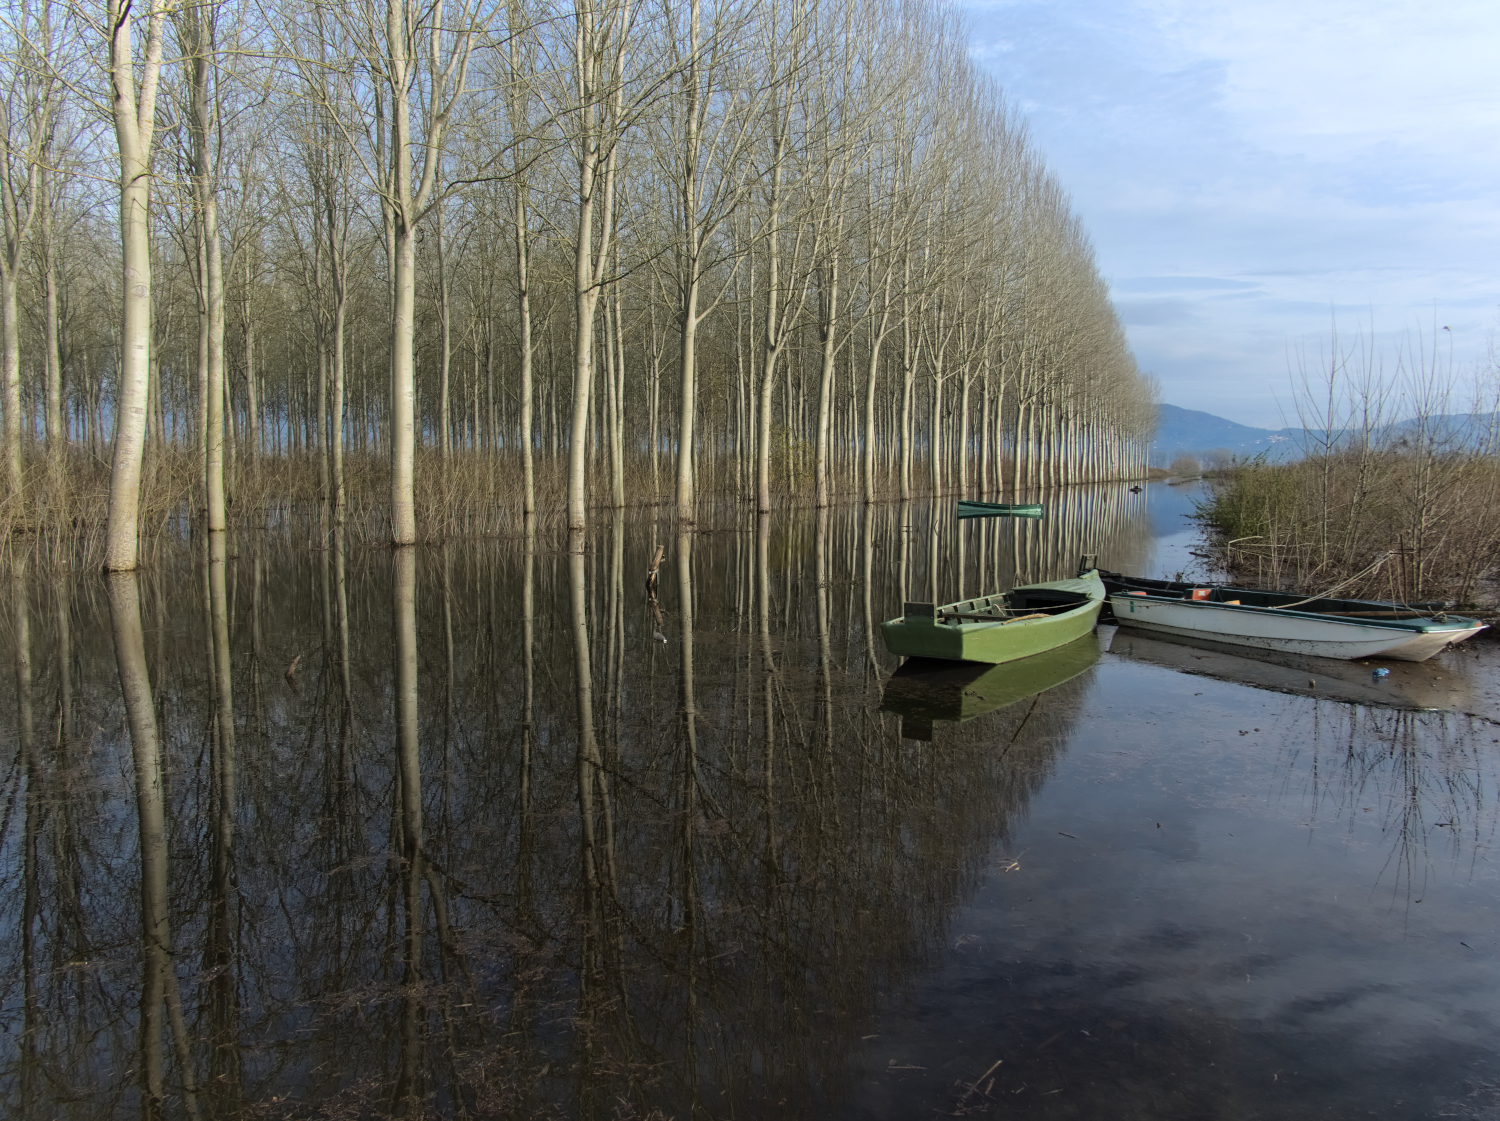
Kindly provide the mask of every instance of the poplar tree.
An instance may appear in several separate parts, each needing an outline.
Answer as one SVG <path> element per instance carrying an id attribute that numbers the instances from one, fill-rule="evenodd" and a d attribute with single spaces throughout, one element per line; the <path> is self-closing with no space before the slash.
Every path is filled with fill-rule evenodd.
<path id="1" fill-rule="evenodd" d="M 166 0 L 106 0 L 106 26 L 112 113 L 119 172 L 119 226 L 123 274 L 119 370 L 104 563 L 107 571 L 135 570 L 138 560 L 140 482 L 144 452 L 151 367 L 152 295 L 150 228 L 151 160 L 165 31 Z M 145 34 L 140 53 L 140 82 L 136 78 L 137 61 L 133 33 L 136 9 L 144 8 Z"/>

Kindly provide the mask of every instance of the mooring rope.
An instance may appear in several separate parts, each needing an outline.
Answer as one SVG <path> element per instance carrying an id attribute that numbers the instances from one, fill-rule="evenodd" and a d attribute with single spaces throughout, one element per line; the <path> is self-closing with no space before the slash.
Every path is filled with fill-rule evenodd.
<path id="1" fill-rule="evenodd" d="M 1291 603 L 1272 606 L 1271 610 L 1286 609 L 1304 605 L 1320 599 L 1328 598 L 1334 593 L 1374 573 L 1388 560 L 1395 555 L 1395 551 L 1389 551 L 1376 559 L 1370 566 L 1340 583 L 1322 592 L 1304 599 Z"/>

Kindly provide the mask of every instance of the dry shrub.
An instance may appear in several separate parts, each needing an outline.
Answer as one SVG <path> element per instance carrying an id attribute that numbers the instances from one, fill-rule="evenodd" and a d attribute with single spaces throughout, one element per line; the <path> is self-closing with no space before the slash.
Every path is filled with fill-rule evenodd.
<path id="1" fill-rule="evenodd" d="M 1348 586 L 1342 594 L 1407 601 L 1443 599 L 1466 604 L 1495 599 L 1494 579 L 1500 567 L 1500 458 L 1477 453 L 1398 444 L 1385 447 L 1352 447 L 1286 464 L 1251 463 L 1232 470 L 1199 511 L 1236 577 L 1269 586 L 1326 589 L 1349 579 L 1388 554 L 1392 554 L 1376 571 Z"/>

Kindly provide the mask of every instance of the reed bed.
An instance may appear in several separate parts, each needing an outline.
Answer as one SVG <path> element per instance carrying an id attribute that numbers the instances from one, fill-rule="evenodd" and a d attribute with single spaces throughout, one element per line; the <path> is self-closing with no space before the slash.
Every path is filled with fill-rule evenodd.
<path id="1" fill-rule="evenodd" d="M 101 564 L 108 510 L 109 460 L 71 446 L 53 457 L 38 450 L 26 458 L 20 493 L 0 493 L 0 536 L 7 555 L 26 555 L 43 563 Z M 428 447 L 415 454 L 415 484 L 419 537 L 428 541 L 520 535 L 524 530 L 524 474 L 520 456 L 514 452 L 462 450 L 446 456 Z M 237 527 L 330 529 L 335 516 L 331 475 L 321 455 L 306 453 L 242 458 L 227 475 L 230 521 Z M 187 538 L 203 516 L 204 498 L 202 465 L 192 448 L 155 445 L 146 452 L 141 487 L 140 522 L 143 556 Z M 354 452 L 345 456 L 343 522 L 346 539 L 353 544 L 382 545 L 388 542 L 389 460 L 382 454 Z M 698 525 L 719 525 L 753 499 L 743 463 L 733 455 L 701 455 L 698 460 Z M 660 507 L 664 518 L 675 519 L 673 463 L 664 458 L 655 465 L 645 456 L 625 460 L 621 504 L 626 508 Z M 566 461 L 540 455 L 535 461 L 536 529 L 544 533 L 565 529 Z M 591 471 L 589 488 L 596 510 L 615 506 L 608 462 L 601 455 Z M 804 503 L 811 487 L 788 470 L 773 475 L 773 491 L 782 503 Z M 835 501 L 848 501 L 860 496 L 851 462 L 836 473 Z M 899 498 L 899 480 L 892 473 L 877 480 L 876 498 L 883 501 Z"/>
<path id="2" fill-rule="evenodd" d="M 109 462 L 75 447 L 57 456 L 34 455 L 26 460 L 21 492 L 0 494 L 0 531 L 12 551 L 83 564 L 102 562 L 104 532 L 108 516 Z M 420 532 L 426 541 L 463 536 L 500 536 L 521 532 L 524 524 L 522 467 L 518 455 L 458 453 L 445 459 L 430 449 L 416 455 L 415 482 Z M 304 521 L 332 524 L 334 487 L 324 460 L 315 454 L 265 456 L 237 465 L 228 482 L 230 522 L 238 526 L 283 527 Z M 193 450 L 158 446 L 147 451 L 141 484 L 140 527 L 143 550 L 186 536 L 203 514 L 202 466 Z M 343 526 L 350 541 L 376 545 L 388 540 L 389 461 L 384 456 L 356 453 L 345 457 Z M 541 460 L 537 465 L 535 488 L 539 529 L 561 525 L 565 488 L 564 465 Z M 626 468 L 628 504 L 648 505 L 657 500 L 636 477 L 643 472 Z M 609 495 L 606 478 L 597 479 L 594 494 Z"/>
<path id="3" fill-rule="evenodd" d="M 1500 458 L 1487 453 L 1398 444 L 1347 447 L 1287 464 L 1256 462 L 1238 465 L 1218 480 L 1198 513 L 1224 566 L 1237 580 L 1265 587 L 1324 590 L 1351 580 L 1340 594 L 1405 602 L 1440 600 L 1495 612 L 1500 609 L 1496 581 L 1500 569 Z"/>

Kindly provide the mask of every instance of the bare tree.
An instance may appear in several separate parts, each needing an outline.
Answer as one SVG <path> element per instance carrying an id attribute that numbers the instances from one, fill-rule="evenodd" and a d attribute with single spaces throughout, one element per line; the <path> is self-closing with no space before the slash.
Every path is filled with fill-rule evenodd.
<path id="1" fill-rule="evenodd" d="M 46 211 L 48 191 L 47 173 L 53 156 L 53 134 L 62 90 L 50 59 L 60 28 L 53 25 L 59 9 L 51 0 L 23 0 L 12 9 L 10 36 L 14 52 L 7 68 L 6 85 L 0 92 L 0 376 L 0 434 L 8 492 L 14 501 L 21 496 L 22 481 L 20 312 L 18 290 L 28 239 L 39 216 Z"/>
<path id="2" fill-rule="evenodd" d="M 574 333 L 572 409 L 568 443 L 567 516 L 570 530 L 586 528 L 586 473 L 593 380 L 595 318 L 602 289 L 608 274 L 616 228 L 616 186 L 621 142 L 630 122 L 625 105 L 625 58 L 635 20 L 630 0 L 576 0 L 572 11 L 571 96 L 566 115 L 568 140 L 576 166 L 573 201 L 576 218 L 573 260 Z"/>
<path id="3" fill-rule="evenodd" d="M 726 263 L 720 245 L 738 262 L 738 248 L 718 235 L 757 184 L 746 158 L 753 145 L 762 102 L 770 87 L 753 73 L 755 61 L 742 44 L 754 10 L 750 5 L 711 4 L 706 28 L 702 0 L 664 0 L 664 24 L 668 50 L 666 66 L 673 75 L 667 112 L 657 119 L 661 130 L 655 146 L 661 177 L 671 190 L 673 279 L 679 334 L 680 387 L 676 497 L 678 519 L 688 523 L 695 519 L 694 476 L 699 328 L 729 293 L 734 269 L 724 271 L 715 293 L 705 294 L 705 282 Z"/>
<path id="4" fill-rule="evenodd" d="M 532 514 L 536 508 L 534 411 L 535 407 L 533 323 L 531 301 L 532 210 L 529 183 L 535 149 L 533 110 L 536 50 L 530 12 L 526 0 L 509 0 L 507 7 L 507 42 L 505 56 L 505 102 L 510 135 L 513 238 L 514 242 L 519 408 L 518 438 L 523 468 L 523 513 Z"/>
<path id="5" fill-rule="evenodd" d="M 806 122 L 799 112 L 802 100 L 798 93 L 814 56 L 809 9 L 799 0 L 790 0 L 785 5 L 769 4 L 762 27 L 761 51 L 771 59 L 770 92 L 765 105 L 764 165 L 759 170 L 766 200 L 759 232 L 763 243 L 765 290 L 764 329 L 760 370 L 756 469 L 757 509 L 765 513 L 771 509 L 771 464 L 774 394 L 779 363 L 792 338 L 811 293 L 818 229 L 812 208 L 804 201 L 802 177 L 806 167 L 795 157 Z"/>
<path id="6" fill-rule="evenodd" d="M 135 4 L 132 0 L 105 0 L 113 117 L 119 165 L 119 196 L 123 278 L 119 384 L 116 400 L 116 424 L 105 551 L 105 569 L 112 571 L 132 571 L 138 563 L 138 512 L 150 383 L 152 323 L 150 217 L 151 158 L 164 39 L 166 5 L 164 0 L 144 0 L 145 30 L 137 84 L 135 47 L 132 41 Z"/>
<path id="7" fill-rule="evenodd" d="M 442 0 L 427 4 L 405 0 L 367 0 L 339 17 L 371 83 L 365 121 L 369 149 L 364 163 L 380 198 L 385 218 L 392 299 L 390 357 L 390 522 L 392 543 L 402 545 L 416 542 L 414 467 L 416 434 L 415 327 L 416 256 L 418 227 L 444 189 L 439 181 L 440 159 L 446 132 L 465 91 L 468 63 L 481 20 L 481 0 L 455 0 L 451 8 Z"/>
<path id="8" fill-rule="evenodd" d="M 355 500 L 401 544 L 416 540 L 418 473 L 440 470 L 449 526 L 477 513 L 495 527 L 563 492 L 570 526 L 584 527 L 592 478 L 617 505 L 660 494 L 662 457 L 675 458 L 674 508 L 686 523 L 705 493 L 747 491 L 761 510 L 804 491 L 816 503 L 947 488 L 1048 485 L 1139 470 L 1152 390 L 1135 368 L 1077 217 L 996 88 L 975 72 L 957 19 L 925 0 L 854 0 L 840 8 L 799 0 L 504 0 L 361 0 L 338 8 L 316 0 L 259 0 L 254 20 L 241 0 L 174 9 L 181 103 L 157 110 L 164 4 L 120 5 L 109 24 L 127 299 L 122 329 L 109 327 L 117 295 L 88 261 L 107 234 L 91 215 L 92 181 L 76 171 L 100 151 L 85 135 L 69 159 L 43 159 L 33 184 L 17 126 L 10 126 L 11 231 L 34 231 L 25 269 L 9 269 L 23 317 L 14 347 L 36 347 L 36 363 L 12 361 L 0 392 L 8 485 L 14 491 L 32 401 L 53 445 L 72 434 L 100 452 L 117 425 L 109 564 L 132 565 L 139 521 L 202 489 L 211 529 L 227 524 L 237 438 L 268 498 L 297 493 L 306 468 L 340 520 Z M 150 158 L 158 118 L 180 172 Z M 147 437 L 163 449 L 143 490 L 140 463 Z M 194 442 L 202 441 L 202 481 L 182 476 Z M 443 455 L 417 462 L 426 420 Z M 345 446 L 373 468 L 344 478 Z M 173 237 L 150 242 L 147 210 Z M 131 41 L 132 20 L 145 20 L 145 46 Z M 268 469 L 286 455 L 293 474 Z"/>
<path id="9" fill-rule="evenodd" d="M 219 92 L 218 5 L 212 2 L 182 6 L 171 13 L 186 74 L 184 106 L 190 143 L 189 160 L 199 276 L 200 352 L 203 429 L 200 435 L 202 453 L 208 531 L 215 532 L 226 529 L 225 456 L 225 284 L 218 201 L 219 140 L 223 133 Z"/>

